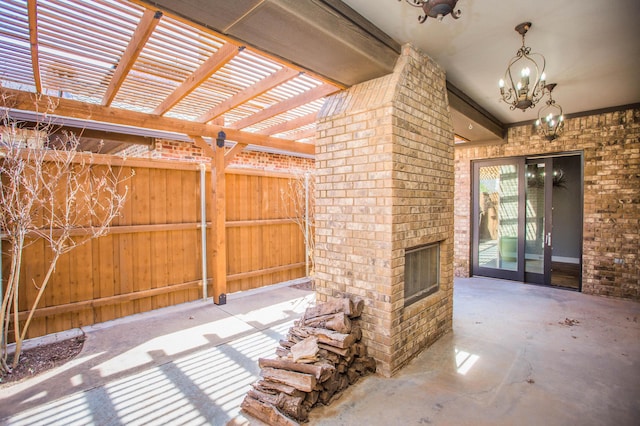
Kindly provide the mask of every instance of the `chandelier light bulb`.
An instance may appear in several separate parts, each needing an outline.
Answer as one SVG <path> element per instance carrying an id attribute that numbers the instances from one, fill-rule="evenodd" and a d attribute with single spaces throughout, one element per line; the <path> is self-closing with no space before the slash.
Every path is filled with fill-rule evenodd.
<path id="1" fill-rule="evenodd" d="M 545 61 L 544 56 L 536 53 L 532 53 L 530 48 L 525 45 L 525 35 L 532 25 L 529 21 L 518 25 L 514 28 L 522 37 L 522 47 L 517 51 L 515 56 L 509 61 L 504 77 L 500 86 L 500 90 L 501 100 L 510 105 L 510 110 L 520 109 L 524 111 L 535 106 L 538 101 L 544 96 L 545 74 L 544 75 Z"/>

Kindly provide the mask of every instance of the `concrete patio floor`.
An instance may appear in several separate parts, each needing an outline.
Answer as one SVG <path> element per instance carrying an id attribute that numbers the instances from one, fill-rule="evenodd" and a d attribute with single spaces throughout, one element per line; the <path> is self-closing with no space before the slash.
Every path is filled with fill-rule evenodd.
<path id="1" fill-rule="evenodd" d="M 372 375 L 359 381 L 328 407 L 318 407 L 311 412 L 310 425 L 468 425 L 636 425 L 640 416 L 640 303 L 584 295 L 579 293 L 491 279 L 473 278 L 455 280 L 454 329 L 390 379 Z M 84 329 L 87 338 L 82 353 L 70 363 L 22 383 L 0 390 L 0 423 L 9 425 L 232 424 L 262 424 L 241 414 L 238 407 L 250 385 L 259 376 L 258 357 L 272 356 L 280 338 L 314 299 L 313 292 L 288 286 L 278 286 L 260 291 L 230 296 L 227 305 L 217 306 L 203 302 L 193 302 Z"/>

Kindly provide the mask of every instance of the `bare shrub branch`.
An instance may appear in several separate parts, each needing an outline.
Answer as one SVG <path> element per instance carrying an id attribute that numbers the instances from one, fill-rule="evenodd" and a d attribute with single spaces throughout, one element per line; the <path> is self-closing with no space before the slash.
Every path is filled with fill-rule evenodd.
<path id="1" fill-rule="evenodd" d="M 299 173 L 289 180 L 287 190 L 282 190 L 281 195 L 286 211 L 287 217 L 296 223 L 299 227 L 304 236 L 307 249 L 307 259 L 310 264 L 308 275 L 313 276 L 314 265 L 315 241 L 314 235 L 315 223 L 315 199 L 314 195 L 315 187 L 315 176 L 311 171 L 304 173 Z"/>
<path id="2" fill-rule="evenodd" d="M 8 371 L 19 362 L 22 344 L 25 338 L 34 313 L 46 289 L 60 256 L 89 241 L 107 233 L 111 223 L 121 210 L 126 200 L 128 188 L 121 183 L 131 176 L 121 176 L 121 168 L 93 164 L 93 155 L 79 152 L 80 139 L 71 132 L 51 143 L 48 136 L 52 133 L 52 126 L 47 123 L 38 123 L 34 129 L 21 129 L 18 122 L 10 118 L 8 99 L 3 95 L 0 110 L 5 112 L 0 125 L 2 138 L 0 142 L 0 203 L 3 207 L 0 217 L 0 232 L 4 241 L 9 243 L 10 268 L 0 310 L 0 318 L 2 326 L 2 344 L 0 350 L 0 368 Z M 21 261 L 25 244 L 43 238 L 51 254 L 47 271 L 41 282 L 32 284 L 38 289 L 37 294 L 28 310 L 27 318 L 22 324 L 19 320 L 19 297 Z M 7 345 L 11 331 L 16 344 L 12 367 L 7 365 Z"/>

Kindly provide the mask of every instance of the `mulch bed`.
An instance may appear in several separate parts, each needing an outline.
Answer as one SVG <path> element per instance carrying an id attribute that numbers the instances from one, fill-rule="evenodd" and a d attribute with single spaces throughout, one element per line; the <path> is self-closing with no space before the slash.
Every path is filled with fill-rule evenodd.
<path id="1" fill-rule="evenodd" d="M 28 378 L 34 377 L 39 374 L 70 361 L 78 355 L 82 349 L 85 339 L 84 335 L 74 338 L 45 345 L 41 345 L 22 352 L 18 366 L 10 373 L 0 372 L 0 388 L 8 387 Z M 7 364 L 10 365 L 13 361 L 13 356 L 10 354 Z"/>

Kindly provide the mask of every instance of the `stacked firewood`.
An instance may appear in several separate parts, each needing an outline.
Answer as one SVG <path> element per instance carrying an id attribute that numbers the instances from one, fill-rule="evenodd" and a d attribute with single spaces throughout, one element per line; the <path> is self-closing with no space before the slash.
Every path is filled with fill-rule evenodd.
<path id="1" fill-rule="evenodd" d="M 335 298 L 328 301 L 306 309 L 305 313 L 289 330 L 286 340 L 281 340 L 274 359 L 259 359 L 262 379 L 252 385 L 241 406 L 248 414 L 271 425 L 295 425 L 308 419 L 309 411 L 317 404 L 328 404 L 337 398 L 345 388 L 370 372 L 375 372 L 376 366 L 375 360 L 367 355 L 366 346 L 361 342 L 362 332 L 356 319 L 361 315 L 364 303 L 361 299 Z"/>

